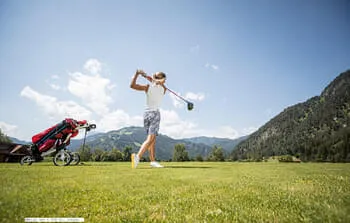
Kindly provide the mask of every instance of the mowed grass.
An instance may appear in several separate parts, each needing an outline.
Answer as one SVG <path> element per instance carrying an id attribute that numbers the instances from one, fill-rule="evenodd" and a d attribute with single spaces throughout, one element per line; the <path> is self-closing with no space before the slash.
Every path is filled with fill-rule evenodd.
<path id="1" fill-rule="evenodd" d="M 159 169 L 151 169 L 148 163 L 141 163 L 138 169 L 131 169 L 130 163 L 86 163 L 78 166 L 58 167 L 54 166 L 52 162 L 35 163 L 31 166 L 21 166 L 17 164 L 0 164 L 1 189 L 0 200 L 0 208 L 1 222 L 24 222 L 24 217 L 82 217 L 87 222 L 350 222 L 350 164 L 323 164 L 303 163 L 299 164 L 283 163 L 217 163 L 199 162 L 177 163 L 163 163 L 167 168 Z"/>

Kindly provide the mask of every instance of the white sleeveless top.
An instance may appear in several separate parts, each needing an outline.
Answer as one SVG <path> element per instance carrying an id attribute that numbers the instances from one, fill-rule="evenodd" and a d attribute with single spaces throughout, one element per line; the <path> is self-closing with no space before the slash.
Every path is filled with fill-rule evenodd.
<path id="1" fill-rule="evenodd" d="M 160 85 L 153 82 L 149 85 L 149 87 L 147 93 L 147 104 L 146 111 L 157 111 L 159 108 L 161 104 L 165 91 L 163 87 L 163 86 Z"/>

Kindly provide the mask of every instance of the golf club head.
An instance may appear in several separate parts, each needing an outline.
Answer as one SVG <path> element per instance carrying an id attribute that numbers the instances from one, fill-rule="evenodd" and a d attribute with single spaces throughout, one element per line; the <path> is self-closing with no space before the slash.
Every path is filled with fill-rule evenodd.
<path id="1" fill-rule="evenodd" d="M 190 102 L 187 103 L 187 108 L 189 111 L 193 110 L 194 106 L 194 104 Z"/>

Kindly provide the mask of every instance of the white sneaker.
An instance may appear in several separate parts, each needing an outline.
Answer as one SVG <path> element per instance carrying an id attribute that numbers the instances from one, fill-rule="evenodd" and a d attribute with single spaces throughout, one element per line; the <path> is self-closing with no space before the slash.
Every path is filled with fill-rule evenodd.
<path id="1" fill-rule="evenodd" d="M 153 161 L 150 163 L 151 167 L 160 168 L 162 168 L 165 167 L 161 165 L 157 162 Z"/>
<path id="2" fill-rule="evenodd" d="M 139 163 L 139 158 L 137 154 L 133 153 L 131 156 L 132 168 L 137 168 L 137 166 Z"/>

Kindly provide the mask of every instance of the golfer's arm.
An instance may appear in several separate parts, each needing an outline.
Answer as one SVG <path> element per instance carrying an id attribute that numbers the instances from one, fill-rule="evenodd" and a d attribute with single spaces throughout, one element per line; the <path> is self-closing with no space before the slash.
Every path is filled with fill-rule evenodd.
<path id="1" fill-rule="evenodd" d="M 147 89 L 147 86 L 143 85 L 140 85 L 136 83 L 137 77 L 138 79 L 138 74 L 135 74 L 133 78 L 132 79 L 130 86 L 130 88 L 137 90 L 144 91 L 148 90 Z"/>
<path id="2" fill-rule="evenodd" d="M 152 77 L 145 74 L 141 74 L 144 78 L 150 82 L 154 81 L 153 80 L 153 78 Z"/>
<path id="3" fill-rule="evenodd" d="M 167 88 L 163 83 L 162 86 L 164 89 L 164 95 L 166 93 L 167 89 Z"/>

